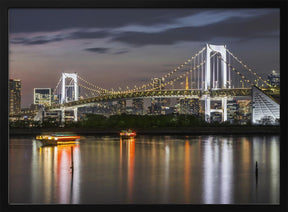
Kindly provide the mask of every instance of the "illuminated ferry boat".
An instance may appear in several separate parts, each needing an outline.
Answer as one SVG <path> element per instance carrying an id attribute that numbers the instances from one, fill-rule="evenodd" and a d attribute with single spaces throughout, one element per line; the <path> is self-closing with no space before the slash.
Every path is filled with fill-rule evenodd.
<path id="1" fill-rule="evenodd" d="M 128 138 L 135 137 L 136 136 L 136 132 L 131 130 L 132 129 L 127 129 L 129 130 L 122 130 L 120 133 L 120 137 L 123 138 Z"/>
<path id="2" fill-rule="evenodd" d="M 68 144 L 72 144 L 79 143 L 81 137 L 75 134 L 69 133 L 54 133 L 56 134 L 40 135 L 36 136 L 36 140 L 40 141 L 44 145 L 51 145 Z"/>

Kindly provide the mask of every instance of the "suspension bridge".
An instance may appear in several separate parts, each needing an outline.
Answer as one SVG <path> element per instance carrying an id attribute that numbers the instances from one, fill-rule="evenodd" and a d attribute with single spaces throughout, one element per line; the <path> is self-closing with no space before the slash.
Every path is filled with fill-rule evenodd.
<path id="1" fill-rule="evenodd" d="M 54 95 L 58 97 L 59 101 L 57 103 L 45 108 L 46 111 L 61 111 L 62 122 L 65 122 L 65 111 L 74 111 L 74 121 L 77 121 L 77 114 L 78 108 L 92 106 L 97 103 L 102 102 L 140 98 L 195 98 L 205 102 L 205 120 L 210 123 L 211 110 L 211 101 L 217 100 L 222 102 L 222 108 L 218 110 L 222 115 L 222 121 L 227 121 L 227 102 L 237 96 L 250 97 L 253 103 L 252 110 L 252 123 L 256 124 L 264 117 L 269 117 L 275 120 L 280 119 L 280 102 L 275 97 L 279 96 L 279 90 L 276 90 L 265 80 L 231 52 L 225 45 L 216 45 L 206 44 L 202 49 L 189 58 L 176 68 L 165 74 L 157 78 L 158 82 L 153 81 L 124 88 L 112 89 L 106 89 L 99 86 L 95 83 L 88 81 L 77 73 L 63 73 L 58 82 L 54 90 Z M 38 116 L 43 113 L 39 112 Z M 271 95 L 267 94 L 267 90 Z"/>

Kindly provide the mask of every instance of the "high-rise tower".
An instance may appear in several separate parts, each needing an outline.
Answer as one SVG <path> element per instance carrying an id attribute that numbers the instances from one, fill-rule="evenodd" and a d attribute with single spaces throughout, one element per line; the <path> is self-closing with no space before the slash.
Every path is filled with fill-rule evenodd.
<path id="1" fill-rule="evenodd" d="M 14 79 L 10 79 L 9 82 L 9 115 L 11 115 L 15 114 L 20 113 L 21 109 L 21 80 L 17 79 L 13 80 Z"/>

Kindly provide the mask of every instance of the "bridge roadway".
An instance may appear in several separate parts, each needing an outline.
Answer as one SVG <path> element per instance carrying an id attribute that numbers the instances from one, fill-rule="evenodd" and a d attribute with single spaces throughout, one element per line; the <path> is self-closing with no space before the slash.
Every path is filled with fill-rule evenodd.
<path id="1" fill-rule="evenodd" d="M 232 88 L 228 89 L 215 89 L 207 91 L 199 90 L 187 90 L 183 89 L 167 90 L 149 90 L 145 91 L 127 92 L 116 92 L 112 94 L 108 94 L 90 98 L 85 99 L 81 99 L 77 101 L 73 101 L 68 103 L 54 105 L 49 107 L 44 108 L 47 110 L 53 111 L 54 110 L 58 110 L 63 107 L 68 108 L 82 107 L 91 105 L 95 103 L 109 101 L 115 101 L 123 99 L 144 98 L 179 98 L 184 97 L 197 98 L 201 98 L 205 95 L 210 95 L 210 98 L 215 98 L 239 96 L 251 96 L 251 88 Z"/>

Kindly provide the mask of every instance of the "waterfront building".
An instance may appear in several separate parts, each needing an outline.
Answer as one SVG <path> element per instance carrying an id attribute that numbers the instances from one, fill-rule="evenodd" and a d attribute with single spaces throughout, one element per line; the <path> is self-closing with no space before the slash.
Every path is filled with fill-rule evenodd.
<path id="1" fill-rule="evenodd" d="M 170 105 L 170 107 L 166 106 L 161 106 L 161 114 L 164 115 L 170 114 L 174 113 L 175 109 L 175 107 L 171 107 Z"/>
<path id="2" fill-rule="evenodd" d="M 231 123 L 232 124 L 236 122 L 234 121 L 238 119 L 238 117 L 239 105 L 238 105 L 236 100 L 234 99 L 235 100 L 227 101 L 227 121 Z"/>
<path id="3" fill-rule="evenodd" d="M 34 104 L 39 105 L 47 106 L 51 106 L 52 98 L 52 89 L 50 88 L 34 88 Z"/>
<path id="4" fill-rule="evenodd" d="M 133 99 L 132 102 L 132 113 L 139 115 L 143 115 L 144 104 L 144 100 L 142 99 Z"/>
<path id="5" fill-rule="evenodd" d="M 210 116 L 211 122 L 221 122 L 222 120 L 222 113 L 218 112 L 211 112 L 211 118 Z"/>
<path id="6" fill-rule="evenodd" d="M 178 98 L 179 109 L 179 113 L 182 114 L 188 114 L 199 115 L 200 111 L 200 103 L 199 99 L 193 98 L 180 98 L 179 100 Z"/>
<path id="7" fill-rule="evenodd" d="M 267 80 L 270 85 L 275 86 L 280 86 L 280 73 L 277 73 L 274 69 L 271 74 L 268 75 L 268 80 Z"/>
<path id="8" fill-rule="evenodd" d="M 149 108 L 149 114 L 156 115 L 160 115 L 161 113 L 161 107 L 160 98 L 153 98 L 151 102 L 151 106 L 147 107 Z"/>
<path id="9" fill-rule="evenodd" d="M 9 115 L 13 115 L 19 113 L 20 113 L 21 109 L 21 80 L 17 79 L 10 79 L 9 82 L 9 102 Z"/>
<path id="10" fill-rule="evenodd" d="M 244 124 L 251 123 L 251 115 L 252 111 L 251 100 L 238 100 L 237 103 L 239 105 L 238 109 L 239 107 L 239 118 L 238 120 L 240 124 Z"/>
<path id="11" fill-rule="evenodd" d="M 116 114 L 119 114 L 126 113 L 126 100 L 120 100 L 118 101 L 117 102 L 115 110 L 116 108 Z"/>
<path id="12" fill-rule="evenodd" d="M 149 107 L 148 108 L 149 113 L 155 115 L 165 114 L 166 107 L 168 107 L 170 103 L 170 99 L 166 98 L 152 98 L 151 102 L 151 106 Z M 164 85 L 164 78 L 156 78 L 156 77 L 152 79 L 153 89 L 156 90 L 161 90 L 165 88 Z"/>

